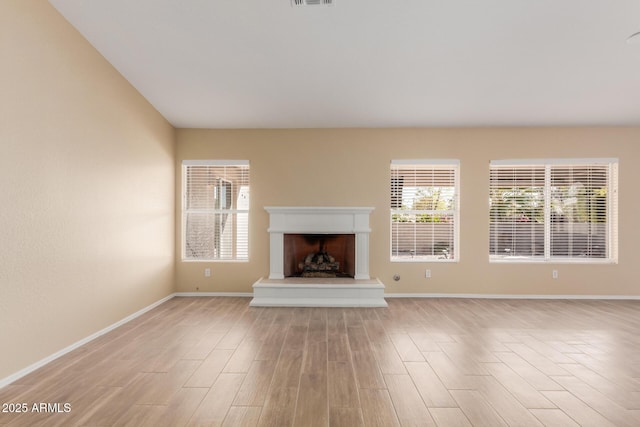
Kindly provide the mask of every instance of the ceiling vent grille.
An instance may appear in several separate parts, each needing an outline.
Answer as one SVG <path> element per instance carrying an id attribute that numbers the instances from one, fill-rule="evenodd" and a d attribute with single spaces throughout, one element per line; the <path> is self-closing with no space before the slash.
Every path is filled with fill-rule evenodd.
<path id="1" fill-rule="evenodd" d="M 291 0 L 292 4 L 292 6 L 296 7 L 305 6 L 332 6 L 335 0 Z"/>

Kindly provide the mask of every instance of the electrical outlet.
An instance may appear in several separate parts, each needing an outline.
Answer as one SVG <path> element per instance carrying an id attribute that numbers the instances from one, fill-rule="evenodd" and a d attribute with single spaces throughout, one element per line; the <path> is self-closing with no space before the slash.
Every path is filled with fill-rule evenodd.
<path id="1" fill-rule="evenodd" d="M 552 273 L 552 278 L 554 279 L 558 279 L 558 270 L 553 270 Z"/>
<path id="2" fill-rule="evenodd" d="M 425 272 L 425 278 L 431 278 L 431 271 L 430 269 L 426 269 Z"/>
<path id="3" fill-rule="evenodd" d="M 207 277 L 211 277 L 211 269 L 209 268 L 205 268 L 204 272 L 204 276 Z"/>

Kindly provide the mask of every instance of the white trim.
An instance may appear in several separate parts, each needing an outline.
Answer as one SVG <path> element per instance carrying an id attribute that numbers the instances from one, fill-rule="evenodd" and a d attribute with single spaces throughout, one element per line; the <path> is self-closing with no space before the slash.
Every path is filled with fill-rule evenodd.
<path id="1" fill-rule="evenodd" d="M 165 302 L 173 298 L 175 294 L 171 294 L 166 297 L 132 314 L 109 326 L 85 338 L 80 340 L 45 358 L 7 377 L 0 380 L 0 389 L 10 384 L 70 352 L 111 331 L 123 325 L 153 309 Z"/>
<path id="2" fill-rule="evenodd" d="M 535 257 L 517 256 L 493 255 L 489 254 L 489 262 L 495 264 L 569 264 L 600 265 L 610 265 L 617 264 L 618 261 L 605 258 L 582 258 L 574 257 L 572 258 L 568 257 L 564 258 L 557 256 L 556 257 L 544 258 L 540 256 Z"/>
<path id="3" fill-rule="evenodd" d="M 458 294 L 436 293 L 395 293 L 391 294 L 385 293 L 384 298 L 447 298 L 470 299 L 507 299 L 538 300 L 542 299 L 557 300 L 640 300 L 640 295 L 547 295 L 525 294 Z"/>
<path id="4" fill-rule="evenodd" d="M 548 261 L 552 259 L 551 247 L 552 245 L 552 226 L 551 215 L 552 211 L 551 182 L 552 182 L 551 167 L 545 166 L 544 173 L 544 188 L 543 192 L 544 200 L 543 212 L 544 220 L 543 218 L 544 233 L 543 237 L 544 253 L 544 260 Z M 535 258 L 534 256 L 529 258 Z"/>
<path id="5" fill-rule="evenodd" d="M 244 213 L 248 213 L 251 211 L 248 209 L 226 209 L 204 208 L 197 208 L 195 209 L 189 209 L 188 212 L 191 213 L 201 213 L 224 214 L 231 214 Z"/>
<path id="6" fill-rule="evenodd" d="M 619 163 L 613 163 L 609 165 L 609 183 L 608 190 L 609 199 L 607 205 L 608 240 L 607 255 L 608 258 L 618 264 L 619 225 Z"/>
<path id="7" fill-rule="evenodd" d="M 191 259 L 185 259 L 181 260 L 181 262 L 186 263 L 246 263 L 250 262 L 250 261 L 249 257 L 245 259 Z"/>
<path id="8" fill-rule="evenodd" d="M 437 293 L 385 293 L 383 298 L 447 298 L 470 299 L 526 299 L 537 300 L 541 299 L 566 300 L 640 300 L 640 295 L 571 295 L 565 294 L 559 295 L 539 294 L 459 294 Z M 244 297 L 251 298 L 255 295 L 250 292 L 227 292 L 178 292 L 172 295 L 178 297 Z"/>
<path id="9" fill-rule="evenodd" d="M 390 208 L 389 249 L 390 262 L 432 262 L 436 263 L 443 262 L 459 262 L 461 253 L 460 242 L 460 161 L 457 159 L 401 159 L 399 160 L 391 160 L 391 184 L 393 187 L 393 180 L 396 173 L 401 170 L 410 171 L 409 166 L 428 166 L 430 170 L 437 169 L 449 169 L 453 172 L 454 188 L 453 200 L 454 210 L 405 210 L 398 208 Z M 418 256 L 411 260 L 405 260 L 403 256 L 394 255 L 393 227 L 394 223 L 393 216 L 405 214 L 438 214 L 442 213 L 453 216 L 453 246 L 455 255 L 453 259 L 444 259 L 434 258 L 434 255 Z M 397 166 L 407 166 L 406 170 Z"/>
<path id="10" fill-rule="evenodd" d="M 413 258 L 393 258 L 389 261 L 392 263 L 457 263 L 461 262 L 457 259 L 443 258 L 437 258 L 433 254 L 428 256 L 424 256 L 424 258 L 420 258 L 423 256 L 417 256 Z"/>
<path id="11" fill-rule="evenodd" d="M 250 298 L 253 297 L 253 293 L 249 292 L 177 292 L 173 294 L 176 297 L 246 297 Z"/>
<path id="12" fill-rule="evenodd" d="M 436 166 L 440 165 L 447 166 L 456 166 L 460 164 L 460 159 L 391 159 L 391 165 L 432 165 Z"/>
<path id="13" fill-rule="evenodd" d="M 490 263 L 499 262 L 512 263 L 529 262 L 574 263 L 597 264 L 605 263 L 610 264 L 616 264 L 617 260 L 612 249 L 612 236 L 617 235 L 617 215 L 611 214 L 618 211 L 617 187 L 613 187 L 618 163 L 618 158 L 571 158 L 567 159 L 534 159 L 490 160 L 490 166 L 491 170 L 490 191 L 501 188 L 500 180 L 494 181 L 493 172 L 503 170 L 507 172 L 513 172 L 521 167 L 523 171 L 528 172 L 534 169 L 538 171 L 544 170 L 544 184 L 541 186 L 537 176 L 535 187 L 542 187 L 542 194 L 544 198 L 543 211 L 543 232 L 544 256 L 533 255 L 512 257 L 507 255 L 490 253 L 489 259 Z M 583 167 L 588 168 L 595 165 L 608 167 L 606 177 L 608 184 L 608 189 L 606 197 L 607 217 L 606 244 L 606 258 L 586 257 L 565 257 L 551 254 L 552 236 L 552 176 L 552 172 L 564 167 L 569 171 Z M 499 225 L 500 221 L 493 222 L 494 217 L 492 212 L 491 217 L 491 229 L 493 234 L 493 224 Z M 519 187 L 527 187 L 525 178 L 522 178 L 524 185 L 513 185 Z M 514 224 L 514 220 L 508 220 L 502 225 Z M 512 240 L 519 241 L 520 235 L 516 235 Z M 494 238 L 492 242 L 496 244 L 494 251 L 498 250 L 497 245 Z M 566 235 L 570 236 L 574 233 L 569 230 Z"/>
<path id="14" fill-rule="evenodd" d="M 209 160 L 183 160 L 182 163 L 183 166 L 249 166 L 250 164 L 249 160 L 226 160 L 213 159 Z"/>
<path id="15" fill-rule="evenodd" d="M 555 165 L 579 165 L 583 164 L 587 165 L 600 164 L 605 165 L 619 162 L 619 158 L 555 158 L 551 159 L 513 159 L 493 160 L 489 161 L 491 166 L 532 166 Z"/>
<path id="16" fill-rule="evenodd" d="M 241 214 L 246 214 L 250 216 L 250 208 L 244 209 L 189 208 L 187 203 L 188 173 L 191 167 L 207 166 L 216 167 L 225 167 L 247 166 L 246 179 L 248 185 L 250 161 L 248 160 L 234 160 L 206 159 L 204 160 L 182 160 L 181 182 L 182 186 L 181 191 L 181 212 L 180 249 L 182 262 L 189 261 L 221 262 L 230 261 L 249 261 L 248 248 L 246 258 L 238 249 L 239 238 L 238 223 Z M 231 247 L 227 249 L 230 251 L 231 258 L 192 258 L 187 255 L 187 217 L 191 214 L 204 214 L 215 215 L 220 213 L 230 215 L 233 221 L 232 240 Z M 219 178 L 215 173 L 216 178 L 231 184 L 224 172 Z M 246 239 L 247 249 L 249 246 L 250 227 L 247 221 L 247 235 Z M 242 187 L 250 188 L 250 185 L 245 186 L 239 185 L 239 190 L 238 195 L 242 194 Z M 216 228 L 213 234 L 217 235 L 222 232 Z M 201 182 L 198 179 L 194 185 L 198 186 Z M 231 206 L 235 206 L 237 202 L 233 202 Z M 241 175 L 245 177 L 245 171 Z M 220 250 L 218 247 L 218 257 Z"/>

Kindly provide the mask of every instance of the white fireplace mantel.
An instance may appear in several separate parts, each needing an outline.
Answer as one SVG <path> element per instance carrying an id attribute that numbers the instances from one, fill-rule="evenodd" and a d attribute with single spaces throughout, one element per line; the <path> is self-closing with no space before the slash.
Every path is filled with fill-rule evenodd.
<path id="1" fill-rule="evenodd" d="M 264 207 L 270 216 L 270 223 L 268 231 L 270 235 L 270 270 L 269 279 L 284 279 L 284 234 L 355 234 L 356 245 L 355 280 L 369 280 L 369 235 L 371 231 L 369 224 L 369 217 L 374 208 L 370 207 Z"/>

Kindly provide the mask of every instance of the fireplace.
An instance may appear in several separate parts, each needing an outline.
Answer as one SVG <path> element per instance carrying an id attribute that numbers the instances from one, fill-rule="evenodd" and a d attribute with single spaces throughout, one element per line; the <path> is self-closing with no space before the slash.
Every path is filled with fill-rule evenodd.
<path id="1" fill-rule="evenodd" d="M 265 207 L 270 216 L 269 227 L 270 245 L 269 260 L 269 278 L 261 278 L 253 284 L 254 297 L 249 305 L 253 306 L 353 307 L 387 307 L 384 297 L 384 286 L 378 279 L 369 277 L 369 216 L 373 208 L 365 207 Z"/>
<path id="2" fill-rule="evenodd" d="M 285 259 L 285 235 L 300 234 L 322 236 L 353 235 L 353 259 L 344 260 L 349 266 L 349 276 L 358 279 L 369 280 L 369 235 L 371 231 L 369 227 L 369 216 L 373 209 L 368 207 L 265 207 L 270 216 L 270 223 L 268 231 L 270 235 L 270 268 L 269 279 L 281 279 L 295 274 L 290 270 L 301 261 L 297 259 L 293 261 Z"/>
<path id="3" fill-rule="evenodd" d="M 355 277 L 355 234 L 290 234 L 284 234 L 283 272 L 285 277 L 330 278 Z"/>

